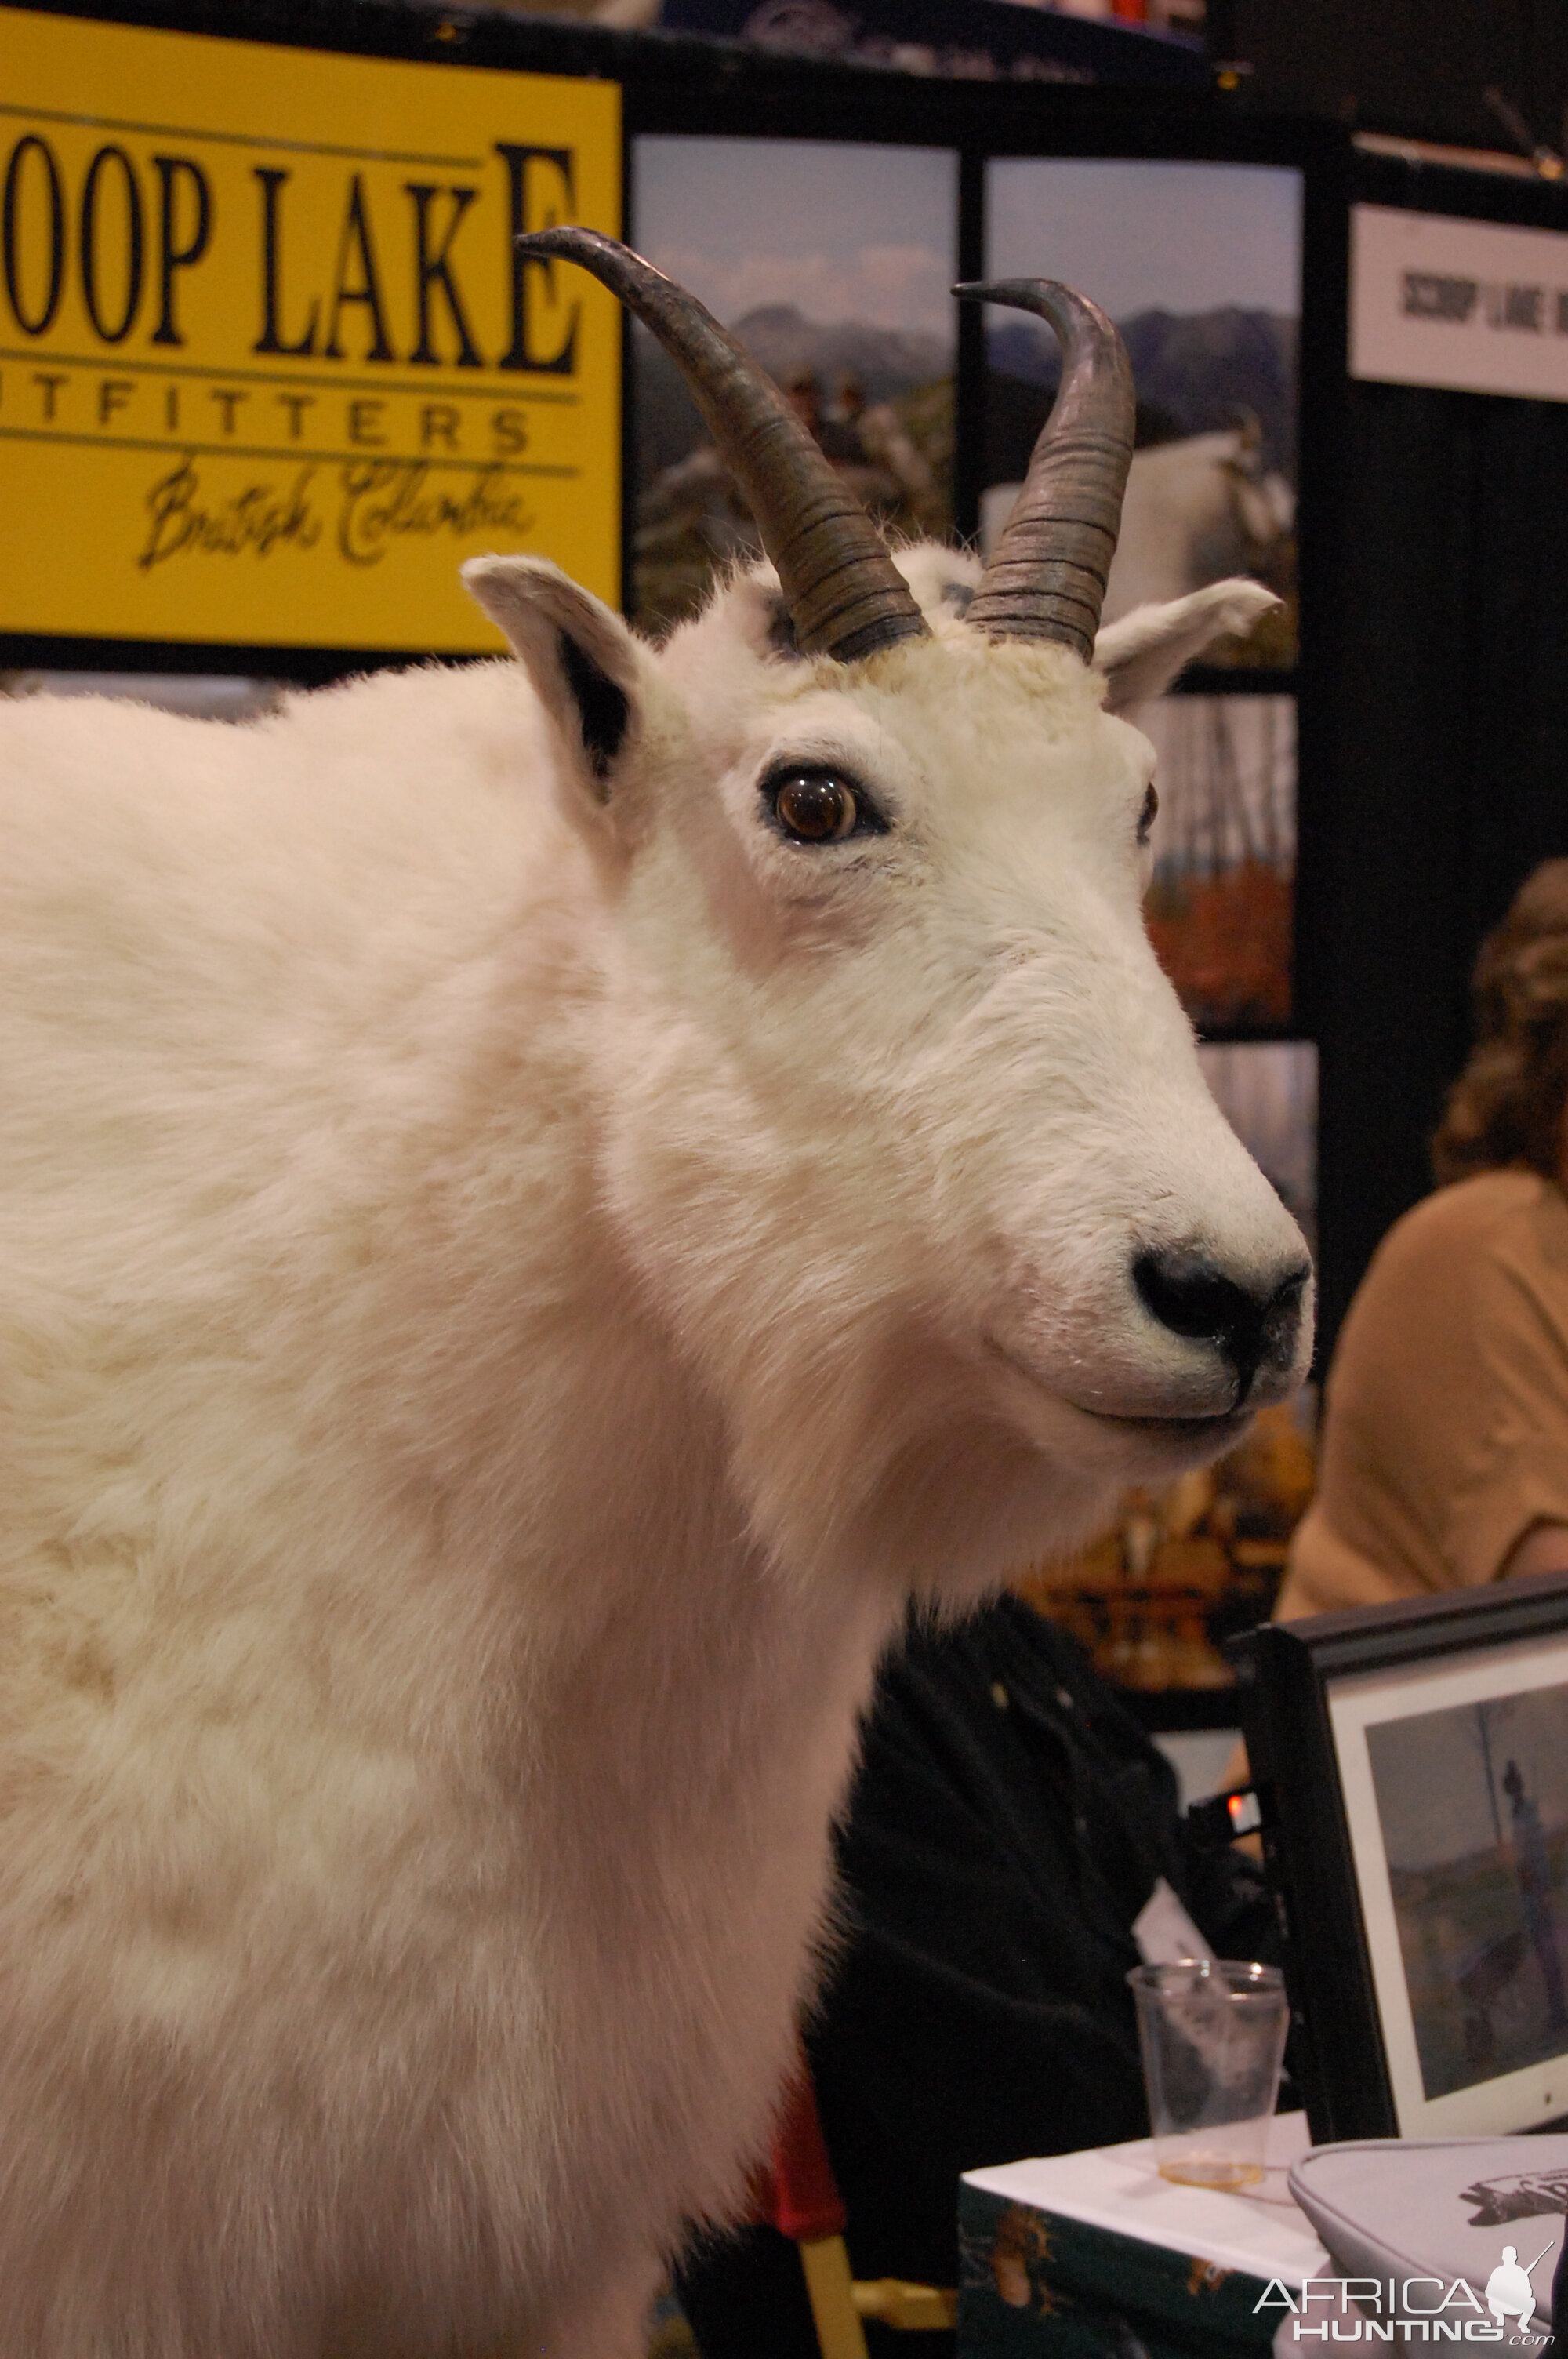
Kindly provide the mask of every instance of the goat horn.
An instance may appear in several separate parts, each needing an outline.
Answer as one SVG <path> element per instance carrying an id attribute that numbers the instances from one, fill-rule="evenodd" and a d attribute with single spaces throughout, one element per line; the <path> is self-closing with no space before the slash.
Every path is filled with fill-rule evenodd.
<path id="1" fill-rule="evenodd" d="M 677 364 L 719 451 L 751 506 L 766 549 L 777 571 L 799 648 L 849 662 L 896 643 L 929 635 L 921 611 L 871 522 L 784 398 L 739 342 L 692 297 L 619 241 L 579 226 L 565 225 L 517 237 L 516 249 L 525 256 L 561 256 L 589 270 L 647 326 Z"/>
<path id="2" fill-rule="evenodd" d="M 1093 302 L 1056 281 L 1021 279 L 955 287 L 958 299 L 998 303 L 1033 312 L 1049 322 L 1063 350 L 1060 389 L 1031 458 L 1028 476 L 968 610 L 968 620 L 992 638 L 1048 639 L 1069 645 L 1087 662 L 1091 658 L 1118 532 L 1134 437 L 1135 395 L 1127 351 L 1114 324 Z"/>

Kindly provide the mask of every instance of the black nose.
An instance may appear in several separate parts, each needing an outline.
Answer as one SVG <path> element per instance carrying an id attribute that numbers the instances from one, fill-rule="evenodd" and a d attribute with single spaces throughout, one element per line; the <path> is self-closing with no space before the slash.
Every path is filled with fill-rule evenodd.
<path id="1" fill-rule="evenodd" d="M 1230 1364 L 1238 1380 L 1237 1407 L 1244 1403 L 1263 1359 L 1286 1360 L 1293 1347 L 1310 1268 L 1300 1264 L 1268 1292 L 1242 1286 L 1204 1256 L 1190 1252 L 1148 1252 L 1134 1263 L 1132 1274 L 1136 1289 L 1151 1314 L 1172 1332 L 1187 1339 L 1210 1342 Z"/>

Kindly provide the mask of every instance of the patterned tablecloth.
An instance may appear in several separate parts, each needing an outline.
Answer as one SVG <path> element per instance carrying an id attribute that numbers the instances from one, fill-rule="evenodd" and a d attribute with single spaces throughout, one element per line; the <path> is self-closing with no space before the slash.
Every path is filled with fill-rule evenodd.
<path id="1" fill-rule="evenodd" d="M 1287 2190 L 1286 2171 L 1309 2141 L 1303 2114 L 1280 2115 L 1271 2133 L 1269 2170 L 1260 2187 L 1234 2193 L 1177 2186 L 1160 2179 L 1147 2141 L 968 2173 L 960 2189 L 959 2359 L 1223 2359 L 1271 2344 L 1281 2316 L 1281 2299 L 1264 2300 L 1273 2282 L 1295 2291 L 1308 2277 L 1331 2273 L 1329 2256 Z"/>

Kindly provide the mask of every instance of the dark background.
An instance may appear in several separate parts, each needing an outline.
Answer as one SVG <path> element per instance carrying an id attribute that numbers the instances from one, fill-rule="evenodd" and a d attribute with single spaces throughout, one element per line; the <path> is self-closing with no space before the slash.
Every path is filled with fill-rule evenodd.
<path id="1" fill-rule="evenodd" d="M 1349 383 L 1318 441 L 1317 576 L 1312 587 L 1312 694 L 1303 697 L 1298 997 L 1304 1027 L 1321 1043 L 1320 1222 L 1324 1354 L 1374 1247 L 1392 1221 L 1431 1186 L 1426 1144 L 1469 1042 L 1469 973 L 1479 940 L 1538 860 L 1568 852 L 1568 405 Z M 1408 163 L 1357 152 L 1351 164 L 1354 195 L 1452 213 L 1482 213 L 1568 231 L 1568 181 L 1551 184 Z"/>
<path id="2" fill-rule="evenodd" d="M 1431 1185 L 1426 1144 L 1469 1039 L 1468 976 L 1477 943 L 1536 861 L 1568 852 L 1568 405 L 1349 384 L 1318 446 L 1314 548 L 1312 693 L 1303 699 L 1300 998 L 1303 1025 L 1321 1043 L 1320 1224 L 1323 1361 L 1368 1259 L 1385 1229 Z M 1246 63 L 1238 104 L 1305 111 L 1360 131 L 1504 150 L 1509 138 L 1484 92 L 1498 88 L 1547 148 L 1568 146 L 1568 4 L 1555 0 L 1210 0 L 1211 47 Z M 1568 230 L 1568 182 L 1389 158 L 1352 149 L 1352 196 Z"/>
<path id="3" fill-rule="evenodd" d="M 1560 150 L 1563 146 L 1563 112 L 1568 101 L 1568 10 L 1562 0 L 1208 0 L 1211 49 L 1251 63 L 1251 82 L 1261 103 L 1328 114 L 1354 126 L 1491 148 L 1504 142 L 1504 133 L 1482 93 L 1494 86 L 1526 117 L 1536 139 Z"/>

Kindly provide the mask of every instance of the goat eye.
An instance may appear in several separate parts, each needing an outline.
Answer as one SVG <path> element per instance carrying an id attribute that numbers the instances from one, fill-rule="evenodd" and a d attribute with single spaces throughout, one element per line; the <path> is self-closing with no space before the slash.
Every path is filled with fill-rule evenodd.
<path id="1" fill-rule="evenodd" d="M 773 813 L 783 832 L 793 841 L 812 844 L 838 841 L 853 832 L 861 813 L 857 795 L 844 779 L 827 771 L 800 771 L 783 776 L 770 788 Z"/>
<path id="2" fill-rule="evenodd" d="M 1137 842 L 1141 848 L 1149 843 L 1154 821 L 1159 810 L 1159 798 L 1155 788 L 1152 782 L 1146 790 L 1137 828 Z"/>

